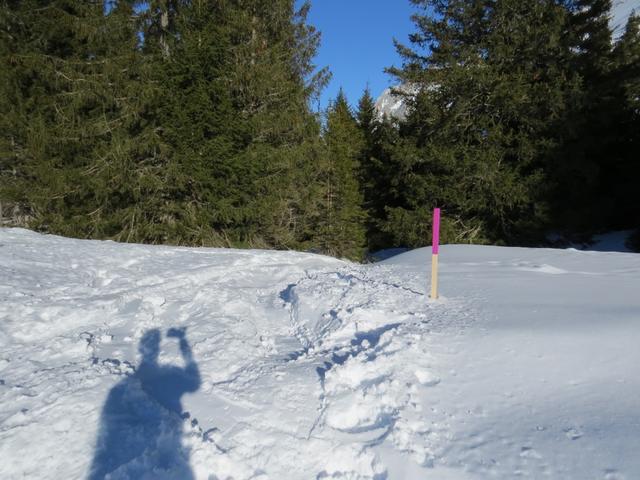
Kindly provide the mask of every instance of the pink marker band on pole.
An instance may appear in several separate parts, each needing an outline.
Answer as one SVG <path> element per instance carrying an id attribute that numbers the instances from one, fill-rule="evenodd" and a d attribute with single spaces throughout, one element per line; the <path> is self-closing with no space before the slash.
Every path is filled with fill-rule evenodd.
<path id="1" fill-rule="evenodd" d="M 437 255 L 439 252 L 439 245 L 440 223 L 440 208 L 434 208 L 433 215 L 433 220 L 432 243 L 432 254 Z"/>
<path id="2" fill-rule="evenodd" d="M 432 253 L 431 286 L 431 298 L 434 300 L 438 298 L 438 262 L 439 244 L 440 222 L 440 208 L 434 208 L 433 215 L 432 242 Z"/>

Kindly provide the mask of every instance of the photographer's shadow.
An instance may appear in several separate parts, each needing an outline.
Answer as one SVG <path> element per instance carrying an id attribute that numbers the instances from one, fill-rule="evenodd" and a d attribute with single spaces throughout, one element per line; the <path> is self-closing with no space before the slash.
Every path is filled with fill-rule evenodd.
<path id="1" fill-rule="evenodd" d="M 104 405 L 95 452 L 88 480 L 103 480 L 108 473 L 112 479 L 174 478 L 194 479 L 189 464 L 189 450 L 182 445 L 182 426 L 184 418 L 181 401 L 182 394 L 197 391 L 200 385 L 200 374 L 185 336 L 185 329 L 170 329 L 167 336 L 178 338 L 181 353 L 185 363 L 184 367 L 158 364 L 161 336 L 160 330 L 155 329 L 145 332 L 138 347 L 142 358 L 134 374 L 126 378 L 112 388 Z"/>

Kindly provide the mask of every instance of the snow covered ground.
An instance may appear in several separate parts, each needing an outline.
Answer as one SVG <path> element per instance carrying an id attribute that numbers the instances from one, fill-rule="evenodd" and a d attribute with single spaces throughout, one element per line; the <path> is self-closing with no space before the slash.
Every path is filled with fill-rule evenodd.
<path id="1" fill-rule="evenodd" d="M 17 229 L 0 230 L 0 479 L 98 479 L 110 472 L 112 479 L 444 479 L 525 478 L 630 480 L 640 478 L 640 254 L 465 246 L 441 247 L 441 300 L 426 298 L 430 251 L 421 248 L 372 265 L 358 265 L 318 255 L 285 252 L 157 247 L 64 239 Z"/>

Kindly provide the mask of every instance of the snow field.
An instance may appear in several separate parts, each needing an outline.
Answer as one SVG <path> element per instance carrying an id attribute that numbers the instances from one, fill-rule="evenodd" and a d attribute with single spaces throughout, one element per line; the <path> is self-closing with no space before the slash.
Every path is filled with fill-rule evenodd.
<path id="1" fill-rule="evenodd" d="M 0 478 L 103 478 L 90 471 L 106 471 L 106 451 L 112 479 L 383 479 L 560 478 L 620 480 L 640 477 L 639 342 L 640 336 L 640 256 L 631 254 L 461 246 L 443 246 L 441 258 L 441 289 L 445 296 L 435 303 L 426 298 L 429 251 L 415 250 L 374 265 L 357 265 L 326 257 L 302 253 L 142 246 L 66 239 L 15 229 L 0 229 L 0 459 Z M 144 338 L 158 334 L 157 364 L 150 380 L 145 380 Z M 128 448 L 104 450 L 104 432 L 115 432 Z M 199 372 L 191 390 L 183 385 L 190 364 Z M 184 344 L 171 328 L 183 328 L 190 355 L 185 355 Z M 178 401 L 182 414 L 166 406 Z"/>

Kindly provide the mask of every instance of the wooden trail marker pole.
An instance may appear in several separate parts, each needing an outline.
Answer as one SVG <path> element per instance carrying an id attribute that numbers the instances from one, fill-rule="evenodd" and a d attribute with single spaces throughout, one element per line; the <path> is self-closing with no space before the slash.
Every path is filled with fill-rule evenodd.
<path id="1" fill-rule="evenodd" d="M 438 299 L 438 262 L 439 244 L 440 222 L 440 208 L 434 208 L 433 215 L 432 242 L 432 258 L 431 281 L 431 299 Z"/>

